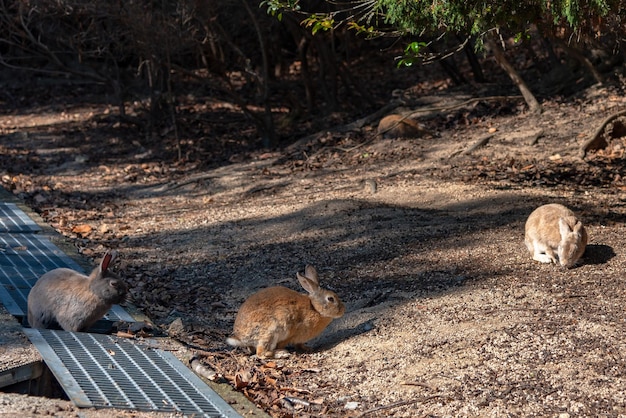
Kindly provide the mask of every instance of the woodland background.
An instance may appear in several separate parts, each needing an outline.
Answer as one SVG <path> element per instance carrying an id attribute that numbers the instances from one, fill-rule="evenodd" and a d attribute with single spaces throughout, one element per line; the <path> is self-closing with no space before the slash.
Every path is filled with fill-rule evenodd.
<path id="1" fill-rule="evenodd" d="M 121 251 L 119 270 L 129 282 L 133 303 L 162 330 L 191 348 L 208 368 L 273 416 L 614 416 L 626 414 L 626 354 L 624 298 L 625 244 L 626 136 L 623 2 L 616 1 L 359 1 L 346 3 L 290 0 L 156 1 L 0 0 L 0 182 L 62 235 L 84 259 L 96 261 L 108 247 Z M 225 345 L 239 305 L 253 292 L 274 283 L 299 289 L 293 278 L 308 262 L 319 268 L 322 283 L 339 293 L 348 309 L 313 345 L 314 352 L 265 363 Z M 582 265 L 568 271 L 534 263 L 523 245 L 523 222 L 534 207 L 554 200 L 569 205 L 584 219 L 591 237 Z"/>
<path id="2" fill-rule="evenodd" d="M 577 69 L 583 68 L 592 82 L 603 82 L 603 74 L 623 62 L 624 12 L 622 1 L 445 1 L 423 2 L 376 0 L 341 2 L 283 0 L 247 1 L 180 0 L 105 2 L 81 0 L 3 0 L 0 4 L 0 64 L 15 76 L 34 74 L 44 80 L 57 79 L 75 87 L 78 101 L 81 89 L 103 92 L 103 99 L 116 106 L 118 122 L 136 129 L 147 146 L 171 144 L 172 158 L 186 158 L 183 144 L 218 135 L 222 121 L 209 118 L 198 104 L 216 101 L 248 120 L 254 132 L 243 132 L 242 146 L 272 148 L 290 143 L 303 135 L 340 122 L 331 116 L 340 112 L 353 118 L 378 110 L 394 98 L 394 77 L 390 77 L 390 68 L 417 78 L 417 68 L 428 64 L 427 71 L 441 74 L 448 85 L 495 82 L 504 69 L 523 95 L 532 112 L 542 110 L 535 96 L 548 97 L 589 84 L 570 85 Z M 554 76 L 542 87 L 524 82 Z M 500 66 L 485 65 L 485 57 L 493 56 Z M 7 107 L 18 97 L 4 97 Z M 376 79 L 381 77 L 390 79 L 384 86 Z"/>

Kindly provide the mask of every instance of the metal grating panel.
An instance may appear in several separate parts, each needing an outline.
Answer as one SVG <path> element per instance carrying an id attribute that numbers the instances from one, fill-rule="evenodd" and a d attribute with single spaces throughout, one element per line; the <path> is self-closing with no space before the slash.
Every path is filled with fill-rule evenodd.
<path id="1" fill-rule="evenodd" d="M 0 232 L 11 232 L 15 233 L 26 232 L 37 232 L 41 231 L 41 227 L 38 225 L 20 209 L 13 203 L 0 203 Z"/>
<path id="2" fill-rule="evenodd" d="M 24 329 L 25 333 L 41 353 L 45 361 L 72 401 L 79 407 L 133 409 L 142 411 L 181 412 L 188 416 L 217 417 L 240 417 L 240 415 L 207 385 L 170 353 L 150 347 L 148 344 L 106 335 L 47 330 Z"/>
<path id="3" fill-rule="evenodd" d="M 27 300 L 28 294 L 39 277 L 46 272 L 59 267 L 66 267 L 81 272 L 85 272 L 82 268 L 45 237 L 34 234 L 8 234 L 0 233 L 0 300 L 11 314 L 17 317 L 25 317 L 27 312 Z M 114 306 L 105 317 L 107 320 L 114 321 L 120 320 L 134 322 L 133 318 L 122 308 L 118 306 Z"/>

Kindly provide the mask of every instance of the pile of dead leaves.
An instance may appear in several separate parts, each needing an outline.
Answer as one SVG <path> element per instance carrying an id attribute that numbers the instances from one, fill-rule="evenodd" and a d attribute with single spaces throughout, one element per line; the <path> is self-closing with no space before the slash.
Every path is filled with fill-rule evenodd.
<path id="1" fill-rule="evenodd" d="M 222 378 L 228 381 L 234 388 L 242 393 L 250 400 L 272 416 L 277 418 L 296 417 L 314 417 L 328 414 L 336 407 L 317 395 L 310 389 L 296 386 L 293 382 L 303 375 L 319 373 L 320 369 L 310 368 L 290 368 L 287 363 L 280 360 L 264 360 L 251 356 L 239 355 L 221 352 L 205 353 L 202 362 L 207 365 L 209 369 L 215 370 L 215 379 Z M 346 416 L 350 416 L 350 411 L 346 411 Z"/>

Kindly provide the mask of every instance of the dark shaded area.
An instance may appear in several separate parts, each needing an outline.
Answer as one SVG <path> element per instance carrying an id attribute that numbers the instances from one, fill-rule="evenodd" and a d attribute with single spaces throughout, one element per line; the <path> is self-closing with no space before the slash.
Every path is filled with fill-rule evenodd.
<path id="1" fill-rule="evenodd" d="M 604 264 L 616 256 L 616 255 L 612 247 L 602 244 L 588 244 L 585 251 L 583 262 L 587 264 Z"/>

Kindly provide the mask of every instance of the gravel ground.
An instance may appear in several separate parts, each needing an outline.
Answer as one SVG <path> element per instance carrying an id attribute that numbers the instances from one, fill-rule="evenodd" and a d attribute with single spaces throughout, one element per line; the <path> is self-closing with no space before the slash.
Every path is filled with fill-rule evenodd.
<path id="1" fill-rule="evenodd" d="M 28 128 L 28 136 L 13 135 L 3 146 L 3 184 L 30 205 L 86 255 L 95 257 L 111 246 L 120 250 L 135 304 L 157 323 L 201 356 L 204 362 L 273 416 L 448 416 L 622 416 L 626 415 L 625 324 L 623 272 L 626 265 L 623 147 L 618 137 L 610 150 L 584 161 L 579 158 L 579 147 L 607 115 L 624 107 L 624 98 L 609 88 L 595 88 L 565 103 L 547 102 L 540 117 L 518 112 L 496 117 L 486 111 L 469 125 L 438 129 L 436 134 L 416 139 L 370 138 L 333 134 L 292 152 L 257 153 L 240 162 L 209 169 L 169 165 L 153 160 L 114 159 L 99 156 L 96 137 L 79 147 L 83 156 L 61 167 L 47 163 L 61 160 L 72 140 Z M 313 353 L 295 353 L 286 359 L 260 360 L 225 345 L 239 305 L 255 290 L 277 284 L 299 289 L 294 275 L 308 263 L 318 267 L 322 284 L 336 291 L 347 305 L 347 312 L 312 343 Z M 568 270 L 533 262 L 523 243 L 524 220 L 537 205 L 557 201 L 574 209 L 586 223 L 591 240 L 580 266 Z M 487 135 L 494 135 L 485 146 L 464 154 L 465 147 Z M 471 107 L 459 112 L 469 119 L 478 109 Z M 75 413 L 69 404 L 59 403 L 62 413 Z"/>

